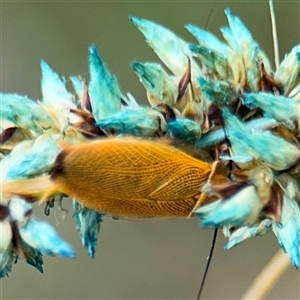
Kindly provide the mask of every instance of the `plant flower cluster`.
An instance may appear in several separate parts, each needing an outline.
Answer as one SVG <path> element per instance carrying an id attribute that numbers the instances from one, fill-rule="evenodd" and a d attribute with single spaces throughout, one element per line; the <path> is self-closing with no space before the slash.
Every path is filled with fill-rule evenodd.
<path id="1" fill-rule="evenodd" d="M 284 58 L 277 69 L 273 70 L 268 58 L 241 20 L 227 9 L 228 27 L 220 28 L 225 41 L 220 40 L 211 33 L 192 24 L 186 25 L 187 30 L 198 40 L 196 44 L 188 43 L 163 26 L 147 20 L 134 17 L 129 18 L 142 34 L 164 65 L 156 62 L 132 62 L 131 67 L 146 90 L 149 106 L 140 106 L 131 94 L 124 95 L 120 90 L 116 77 L 110 73 L 94 45 L 89 48 L 89 81 L 77 76 L 70 77 L 74 87 L 73 93 L 66 89 L 65 80 L 53 71 L 46 62 L 41 61 L 42 77 L 42 99 L 37 101 L 15 94 L 1 94 L 1 162 L 1 183 L 37 177 L 49 173 L 57 156 L 65 144 L 74 145 L 102 137 L 127 135 L 146 138 L 171 139 L 206 152 L 211 160 L 212 170 L 207 180 L 201 187 L 201 197 L 190 214 L 199 218 L 201 228 L 222 228 L 228 242 L 223 249 L 227 250 L 245 241 L 273 231 L 282 250 L 288 254 L 295 269 L 300 267 L 300 58 L 300 45 L 294 47 Z M 33 204 L 31 200 L 17 196 L 7 198 L 3 193 L 0 203 L 0 278 L 8 275 L 14 263 L 20 258 L 42 271 L 42 254 L 57 255 L 68 258 L 76 257 L 73 248 L 59 236 L 51 225 L 34 217 L 32 213 Z M 74 216 L 81 241 L 92 258 L 96 250 L 97 237 L 104 214 L 80 205 L 80 199 L 74 199 Z M 48 212 L 55 201 L 61 201 L 65 194 L 48 197 L 47 206 Z"/>

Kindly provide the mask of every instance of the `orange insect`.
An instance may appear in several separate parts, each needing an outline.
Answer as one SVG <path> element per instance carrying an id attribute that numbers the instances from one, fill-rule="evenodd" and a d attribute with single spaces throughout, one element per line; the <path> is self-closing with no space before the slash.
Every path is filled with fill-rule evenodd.
<path id="1" fill-rule="evenodd" d="M 206 182 L 211 171 L 211 166 L 207 163 L 194 157 L 195 152 L 190 155 L 169 145 L 153 141 L 130 138 L 110 138 L 91 143 L 68 146 L 57 156 L 51 175 L 25 180 L 3 183 L 3 191 L 5 195 L 17 194 L 29 197 L 41 197 L 45 199 L 54 193 L 62 193 L 74 198 L 89 208 L 117 217 L 138 218 L 163 217 L 185 217 L 189 216 L 200 197 L 200 187 Z"/>

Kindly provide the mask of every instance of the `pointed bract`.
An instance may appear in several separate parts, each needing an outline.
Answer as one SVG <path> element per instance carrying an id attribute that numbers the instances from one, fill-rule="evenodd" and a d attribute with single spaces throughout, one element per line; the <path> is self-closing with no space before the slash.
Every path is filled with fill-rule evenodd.
<path id="1" fill-rule="evenodd" d="M 227 41 L 233 50 L 242 56 L 244 68 L 247 75 L 247 82 L 244 83 L 248 85 L 253 91 L 257 91 L 259 88 L 259 83 L 261 75 L 261 64 L 263 63 L 266 71 L 270 74 L 271 70 L 270 62 L 264 52 L 260 48 L 257 42 L 253 39 L 251 34 L 242 21 L 237 16 L 233 15 L 229 9 L 225 9 L 225 13 L 227 16 L 230 28 L 230 29 L 223 30 L 224 37 Z"/>
<path id="2" fill-rule="evenodd" d="M 165 71 L 160 64 L 154 63 L 143 63 L 135 62 L 131 64 L 131 67 L 139 77 L 141 82 L 146 89 L 149 103 L 153 106 L 163 103 L 168 105 L 172 107 L 175 105 L 178 94 L 178 90 L 177 86 L 172 78 Z"/>
<path id="3" fill-rule="evenodd" d="M 283 96 L 275 96 L 269 93 L 250 93 L 245 95 L 244 104 L 250 108 L 254 108 L 258 107 L 262 109 L 267 117 L 272 117 L 281 122 L 285 123 L 286 126 L 292 129 L 294 128 L 293 119 L 300 123 L 300 102 Z"/>
<path id="4" fill-rule="evenodd" d="M 194 55 L 199 58 L 199 59 L 203 65 L 207 68 L 207 73 L 210 74 L 210 78 L 213 74 L 215 78 L 215 79 L 233 81 L 233 73 L 231 68 L 225 56 L 205 46 L 201 46 L 189 45 L 189 48 Z"/>
<path id="5" fill-rule="evenodd" d="M 37 139 L 33 141 L 29 140 L 24 141 L 18 144 L 9 155 L 4 158 L 0 163 L 1 169 L 2 180 L 14 180 L 18 179 L 27 178 L 39 175 L 47 171 L 51 168 L 54 161 L 61 149 L 58 145 L 55 140 L 48 135 L 40 135 Z"/>
<path id="6" fill-rule="evenodd" d="M 34 248 L 39 250 L 43 254 L 45 254 L 53 256 L 57 255 L 61 256 L 65 258 L 74 258 L 76 255 L 73 249 L 70 244 L 65 241 L 59 236 L 51 225 L 46 222 L 35 219 L 32 217 L 23 225 L 19 226 L 19 231 L 22 238 L 26 243 Z"/>
<path id="7" fill-rule="evenodd" d="M 47 112 L 58 125 L 62 133 L 69 122 L 74 123 L 79 122 L 80 118 L 74 114 L 70 113 L 70 109 L 76 109 L 76 105 L 73 101 L 72 94 L 67 91 L 65 84 L 65 80 L 59 77 L 57 73 L 53 71 L 45 61 L 41 61 L 42 77 L 42 91 L 43 99 L 42 103 L 44 108 Z"/>
<path id="8" fill-rule="evenodd" d="M 300 102 L 300 83 L 298 84 L 289 92 L 288 97 L 293 99 L 294 100 Z M 300 116 L 300 111 L 299 114 Z"/>
<path id="9" fill-rule="evenodd" d="M 19 127 L 27 129 L 33 131 L 34 134 L 41 134 L 44 130 L 55 130 L 56 126 L 52 119 L 48 115 L 44 108 L 40 106 L 38 102 L 30 99 L 25 96 L 21 96 L 16 94 L 4 94 L 0 93 L 0 115 L 2 120 L 6 120 Z"/>
<path id="10" fill-rule="evenodd" d="M 219 81 L 207 80 L 202 77 L 199 77 L 198 81 L 202 90 L 203 93 L 209 101 L 211 101 L 221 106 L 228 105 L 230 104 L 230 102 L 238 98 L 238 94 L 237 93 L 233 88 L 228 81 Z"/>
<path id="11" fill-rule="evenodd" d="M 282 90 L 284 95 L 288 95 L 293 88 L 298 84 L 299 84 L 300 74 L 300 45 L 294 46 L 290 53 L 286 54 L 284 59 L 279 66 L 275 73 L 274 78 L 274 79 L 278 85 L 279 83 L 279 85 Z"/>
<path id="12" fill-rule="evenodd" d="M 189 24 L 185 26 L 188 30 L 197 40 L 200 46 L 205 46 L 219 53 L 217 54 L 222 54 L 226 55 L 228 51 L 231 51 L 227 45 L 223 42 L 220 41 L 216 36 L 209 32 L 192 24 Z"/>
<path id="13" fill-rule="evenodd" d="M 27 221 L 27 216 L 31 216 L 30 215 L 32 211 L 32 204 L 31 204 L 27 202 L 23 199 L 19 197 L 15 197 L 11 199 L 10 198 L 9 207 L 8 205 L 10 217 L 12 221 L 17 222 L 20 224 L 22 224 Z"/>
<path id="14" fill-rule="evenodd" d="M 222 127 L 221 129 L 215 130 L 208 133 L 202 136 L 195 144 L 196 147 L 201 148 L 207 148 L 211 147 L 224 140 L 225 140 L 225 135 L 224 130 Z M 271 118 L 261 118 L 246 122 L 243 123 L 248 130 L 259 131 L 270 129 L 277 126 L 279 124 L 278 123 L 275 119 Z"/>
<path id="15" fill-rule="evenodd" d="M 80 100 L 80 102 L 83 97 L 84 88 L 83 81 L 79 79 L 81 78 L 75 76 L 71 76 L 70 79 L 72 82 L 74 89 L 79 100 Z"/>
<path id="16" fill-rule="evenodd" d="M 210 204 L 204 205 L 193 212 L 200 218 L 201 222 L 201 227 L 207 227 L 214 228 L 226 226 L 241 226 L 250 225 L 257 221 L 260 211 L 263 205 L 262 204 L 254 186 L 250 185 L 242 189 L 229 199 L 218 200 Z"/>
<path id="17" fill-rule="evenodd" d="M 194 143 L 201 135 L 201 129 L 198 123 L 194 121 L 187 119 L 178 119 L 167 124 L 167 127 L 171 134 L 171 137 L 188 143 Z"/>
<path id="18" fill-rule="evenodd" d="M 131 109 L 126 109 L 109 117 L 103 119 L 96 125 L 105 130 L 109 130 L 121 134 L 130 134 L 134 136 L 151 136 L 155 135 L 161 131 L 166 131 L 166 124 L 163 117 L 161 113 L 155 110 L 153 110 L 146 108 L 141 107 L 137 108 Z"/>
<path id="19" fill-rule="evenodd" d="M 251 226 L 247 226 L 241 227 L 237 229 L 232 233 L 226 234 L 226 237 L 229 239 L 227 243 L 224 247 L 223 250 L 228 250 L 234 247 L 247 240 L 255 238 L 264 235 L 272 230 L 272 221 L 269 219 L 264 219 L 264 220 L 257 224 L 255 224 Z"/>
<path id="20" fill-rule="evenodd" d="M 297 162 L 300 158 L 300 150 L 295 146 L 276 136 L 269 132 L 250 132 L 238 119 L 238 118 L 229 113 L 228 109 L 223 109 L 223 117 L 228 133 L 228 137 L 231 143 L 232 153 L 233 151 L 232 157 L 227 157 L 237 162 L 249 162 L 256 159 L 266 164 L 275 170 L 282 170 L 287 169 Z M 225 157 L 221 158 L 225 160 Z"/>
<path id="21" fill-rule="evenodd" d="M 12 269 L 13 259 L 13 253 L 11 248 L 12 242 L 12 231 L 11 226 L 8 220 L 4 219 L 5 220 L 0 220 L 0 235 L 1 233 L 0 242 L 0 279 L 6 276 L 10 273 Z"/>
<path id="22" fill-rule="evenodd" d="M 75 201 L 73 203 L 74 218 L 76 222 L 76 228 L 79 233 L 80 239 L 82 244 L 86 249 L 90 257 L 93 258 L 97 249 L 97 242 L 98 236 L 103 218 L 103 214 L 87 208 Z"/>
<path id="23" fill-rule="evenodd" d="M 20 245 L 19 246 L 22 253 L 22 259 L 25 259 L 27 263 L 35 268 L 41 273 L 43 273 L 43 256 L 41 252 L 37 249 L 27 244 L 20 236 L 18 237 Z"/>
<path id="24" fill-rule="evenodd" d="M 98 51 L 93 44 L 89 49 L 90 56 L 89 57 L 89 66 L 90 74 L 89 93 L 92 107 L 93 115 L 96 121 L 97 122 L 101 120 L 114 114 L 120 110 L 121 104 L 121 93 L 117 81 L 116 77 L 112 75 L 99 55 Z"/>
<path id="25" fill-rule="evenodd" d="M 188 46 L 187 42 L 177 36 L 171 31 L 161 25 L 155 23 L 148 20 L 135 17 L 130 17 L 130 19 L 133 23 L 142 33 L 146 39 L 148 44 L 152 47 L 154 51 L 166 66 L 172 71 L 174 75 L 181 76 L 185 71 L 188 64 L 188 60 L 187 56 L 189 56 L 188 50 L 187 46 Z M 192 66 L 192 77 L 195 78 L 201 75 L 201 71 L 197 64 L 190 57 Z"/>
<path id="26" fill-rule="evenodd" d="M 288 195 L 284 194 L 283 201 L 281 216 L 280 222 L 273 222 L 272 227 L 273 231 L 276 236 L 281 247 L 289 256 L 295 268 L 300 268 L 300 211 L 299 206 L 294 200 L 289 198 Z"/>

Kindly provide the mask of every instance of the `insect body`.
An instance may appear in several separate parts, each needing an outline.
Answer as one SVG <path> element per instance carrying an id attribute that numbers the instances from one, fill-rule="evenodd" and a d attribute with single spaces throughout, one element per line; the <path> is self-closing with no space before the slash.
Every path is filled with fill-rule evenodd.
<path id="1" fill-rule="evenodd" d="M 190 215 L 200 195 L 200 187 L 207 179 L 211 170 L 210 165 L 187 154 L 173 147 L 156 142 L 131 138 L 112 138 L 90 143 L 66 147 L 57 157 L 50 177 L 46 176 L 44 182 L 38 186 L 46 192 L 43 196 L 44 199 L 54 192 L 59 192 L 75 198 L 84 205 L 95 210 L 117 217 L 142 218 L 157 217 L 186 217 Z M 42 180 L 42 178 L 31 179 L 33 185 L 37 186 L 36 180 Z M 30 194 L 30 187 L 27 186 L 25 194 Z M 23 184 L 18 181 L 20 188 Z M 7 189 L 4 183 L 4 191 Z"/>

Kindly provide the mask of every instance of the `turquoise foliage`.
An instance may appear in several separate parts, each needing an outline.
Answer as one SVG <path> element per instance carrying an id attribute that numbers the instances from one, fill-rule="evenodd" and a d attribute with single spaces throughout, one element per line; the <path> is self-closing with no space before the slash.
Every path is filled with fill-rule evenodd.
<path id="1" fill-rule="evenodd" d="M 148 44 L 152 47 L 154 51 L 165 65 L 169 68 L 174 75 L 181 76 L 184 72 L 186 68 L 188 61 L 187 55 L 188 47 L 187 49 L 188 43 L 180 38 L 168 29 L 160 25 L 148 20 L 135 17 L 130 17 L 130 19 L 133 23 L 141 32 L 146 38 Z M 199 76 L 202 72 L 198 65 L 191 59 L 192 68 L 192 72 L 194 76 Z"/>
<path id="2" fill-rule="evenodd" d="M 83 99 L 83 95 L 84 91 L 83 87 L 83 83 L 79 78 L 75 76 L 71 76 L 70 79 L 71 80 L 75 91 L 78 98 L 79 99 Z"/>
<path id="3" fill-rule="evenodd" d="M 223 109 L 223 116 L 228 133 L 228 137 L 231 143 L 232 149 L 232 157 L 227 157 L 237 162 L 249 162 L 255 159 L 263 162 L 275 170 L 283 170 L 288 168 L 295 164 L 300 159 L 300 151 L 298 147 L 285 141 L 284 139 L 276 136 L 269 132 L 252 132 L 246 129 L 243 123 L 239 121 L 237 117 L 233 116 L 227 109 Z"/>
<path id="4" fill-rule="evenodd" d="M 19 231 L 22 239 L 29 245 L 34 248 L 39 250 L 43 254 L 54 256 L 58 255 L 64 258 L 74 258 L 76 255 L 71 245 L 63 240 L 57 233 L 55 229 L 48 223 L 44 221 L 38 220 L 32 217 L 28 219 L 25 225 L 19 225 Z"/>
<path id="5" fill-rule="evenodd" d="M 108 117 L 120 110 L 121 102 L 121 93 L 118 85 L 117 80 L 109 71 L 105 64 L 99 55 L 98 51 L 93 44 L 89 49 L 90 54 L 89 61 L 90 78 L 91 78 L 89 85 L 89 92 L 91 100 L 93 115 L 96 121 L 97 122 L 101 120 L 106 117 Z"/>
<path id="6" fill-rule="evenodd" d="M 244 102 L 245 105 L 251 108 L 261 108 L 264 112 L 265 116 L 272 117 L 278 121 L 284 123 L 288 127 L 292 129 L 295 128 L 292 121 L 295 120 L 300 121 L 300 102 L 287 97 L 281 96 L 275 96 L 269 93 L 250 93 L 245 95 Z"/>
<path id="7" fill-rule="evenodd" d="M 171 136 L 176 139 L 189 143 L 193 143 L 198 139 L 200 138 L 201 134 L 201 128 L 200 130 L 199 124 L 194 121 L 187 119 L 177 119 L 179 120 L 172 121 L 167 124 L 167 127 L 170 132 Z"/>
<path id="8" fill-rule="evenodd" d="M 18 179 L 31 177 L 36 176 L 45 172 L 49 170 L 56 157 L 60 151 L 60 149 L 57 144 L 52 138 L 47 135 L 41 135 L 33 142 L 30 140 L 28 140 L 18 144 L 11 153 L 2 160 L 1 159 L 0 165 L 2 172 L 2 180 L 14 180 Z"/>
<path id="9" fill-rule="evenodd" d="M 228 242 L 223 249 L 227 250 L 245 241 L 273 231 L 283 251 L 287 253 L 296 269 L 300 267 L 300 182 L 299 177 L 300 147 L 300 45 L 295 46 L 285 57 L 277 69 L 273 72 L 268 59 L 243 22 L 228 9 L 225 9 L 229 26 L 221 28 L 225 42 L 203 29 L 190 24 L 185 27 L 197 40 L 195 45 L 187 42 L 165 27 L 151 21 L 135 17 L 130 18 L 168 70 L 156 62 L 132 62 L 131 67 L 146 90 L 149 106 L 140 106 L 132 95 L 124 96 L 121 92 L 116 78 L 109 70 L 94 45 L 89 47 L 89 81 L 77 76 L 70 77 L 75 92 L 75 96 L 66 88 L 66 80 L 58 75 L 46 62 L 41 61 L 42 79 L 42 99 L 37 101 L 14 94 L 0 94 L 1 136 L 0 152 L 1 184 L 11 181 L 50 175 L 57 155 L 65 146 L 83 143 L 105 136 L 127 135 L 159 139 L 184 149 L 185 144 L 192 144 L 195 148 L 205 149 L 209 161 L 213 161 L 211 172 L 204 182 L 199 183 L 199 200 L 191 215 L 199 217 L 201 228 L 222 228 Z M 32 214 L 33 204 L 20 197 L 7 196 L 4 191 L 0 198 L 0 278 L 8 275 L 14 262 L 20 257 L 43 273 L 43 255 L 55 255 L 67 258 L 75 258 L 75 251 L 47 222 L 36 219 Z M 84 207 L 74 199 L 74 217 L 81 242 L 87 250 L 89 256 L 93 258 L 97 249 L 97 240 L 104 214 Z M 15 248 L 14 242 L 18 241 L 19 249 Z M 15 130 L 20 134 L 14 136 Z"/>
<path id="10" fill-rule="evenodd" d="M 242 189 L 233 196 L 227 199 L 221 199 L 216 201 L 212 203 L 201 207 L 193 212 L 200 218 L 201 222 L 201 227 L 209 227 L 211 228 L 229 226 L 241 226 L 250 225 L 256 221 L 262 207 L 262 204 L 254 186 L 250 185 Z"/>
<path id="11" fill-rule="evenodd" d="M 97 123 L 100 128 L 121 134 L 130 134 L 134 136 L 152 136 L 157 133 L 161 130 L 161 126 L 165 127 L 165 123 L 161 114 L 157 111 L 142 107 L 138 107 L 131 109 L 125 109 L 122 111 L 110 116 L 103 119 Z M 163 124 L 159 123 L 162 119 Z"/>
<path id="12" fill-rule="evenodd" d="M 220 81 L 206 80 L 202 77 L 201 76 L 198 80 L 202 91 L 208 100 L 209 100 L 216 103 L 221 106 L 229 105 L 231 101 L 232 100 L 237 98 L 237 93 L 233 88 L 228 81 Z"/>
<path id="13" fill-rule="evenodd" d="M 289 198 L 289 195 L 285 194 L 283 200 L 282 211 L 280 221 L 272 223 L 272 227 L 273 231 L 277 238 L 279 243 L 282 248 L 289 256 L 295 268 L 299 268 L 300 255 L 299 251 L 300 245 L 300 212 L 298 204 L 293 199 Z"/>
<path id="14" fill-rule="evenodd" d="M 195 146 L 203 149 L 211 147 L 216 144 L 224 140 L 225 138 L 225 132 L 223 128 L 221 128 L 208 133 L 196 141 Z M 272 128 L 277 126 L 279 124 L 278 123 L 275 119 L 271 118 L 261 118 L 246 122 L 243 123 L 247 129 L 248 130 L 250 130 L 258 132 Z"/>
<path id="15" fill-rule="evenodd" d="M 10 122 L 16 126 L 21 128 L 25 128 L 30 130 L 37 134 L 41 134 L 44 129 L 55 126 L 52 120 L 46 112 L 44 108 L 39 105 L 36 101 L 30 99 L 25 96 L 21 96 L 16 94 L 4 94 L 0 93 L 0 99 L 1 103 L 0 108 L 0 114 L 2 119 Z"/>
<path id="16" fill-rule="evenodd" d="M 16 261 L 17 257 L 12 247 L 12 238 L 14 235 L 14 241 L 18 243 L 19 251 L 21 251 L 21 257 L 25 258 L 27 263 L 33 266 L 41 272 L 43 272 L 43 261 L 42 256 L 43 254 L 55 256 L 58 255 L 65 258 L 75 258 L 75 253 L 71 245 L 62 239 L 51 225 L 44 221 L 38 220 L 31 215 L 32 205 L 28 203 L 24 200 L 18 197 L 14 197 L 10 201 L 8 208 L 0 206 L 1 210 L 7 209 L 7 218 L 0 221 L 1 236 L 0 253 L 0 278 L 8 275 L 12 268 L 13 261 Z M 10 222 L 14 223 L 16 227 L 13 233 Z M 16 229 L 18 230 L 16 234 Z"/>
<path id="17" fill-rule="evenodd" d="M 60 78 L 58 74 L 54 72 L 46 62 L 42 60 L 41 62 L 42 76 L 42 86 L 43 102 L 54 107 L 59 107 L 62 109 L 66 109 L 70 107 L 76 108 L 75 104 L 73 104 L 72 97 L 72 93 L 68 92 L 65 86 L 65 78 Z"/>
<path id="18" fill-rule="evenodd" d="M 53 227 L 49 223 L 37 219 L 30 214 L 32 206 L 24 200 L 20 198 L 14 197 L 10 202 L 9 206 L 10 214 L 12 221 L 16 222 L 19 230 L 21 240 L 31 247 L 38 250 L 41 254 L 45 254 L 54 256 L 57 255 L 61 256 L 65 258 L 75 258 L 75 253 L 71 245 L 66 242 L 61 238 Z"/>
<path id="19" fill-rule="evenodd" d="M 14 257 L 11 245 L 12 235 L 12 231 L 8 218 L 8 216 L 0 221 L 1 242 L 0 245 L 0 278 L 7 276 L 10 271 L 11 273 Z M 0 210 L 2 215 L 8 214 L 7 208 L 1 205 L 0 206 Z"/>
<path id="20" fill-rule="evenodd" d="M 272 222 L 270 219 L 266 219 L 257 224 L 254 224 L 250 226 L 243 226 L 237 229 L 232 233 L 230 233 L 230 229 L 225 227 L 224 229 L 225 233 L 225 235 L 228 239 L 228 241 L 224 247 L 223 250 L 228 250 L 232 248 L 247 240 L 255 238 L 264 235 L 272 230 Z"/>
<path id="21" fill-rule="evenodd" d="M 73 204 L 74 217 L 76 224 L 76 228 L 79 233 L 80 239 L 83 246 L 87 249 L 88 255 L 92 258 L 94 258 L 95 253 L 97 249 L 97 240 L 104 214 L 95 211 L 87 208 L 78 203 L 79 202 L 74 201 Z"/>
<path id="22" fill-rule="evenodd" d="M 12 271 L 12 267 L 14 262 L 14 257 L 13 252 L 12 250 L 8 250 L 3 252 L 1 250 L 0 255 L 0 263 L 1 261 L 0 270 L 0 279 L 7 276 Z"/>
<path id="23" fill-rule="evenodd" d="M 173 106 L 175 104 L 177 96 L 177 86 L 175 82 L 165 71 L 160 64 L 154 63 L 143 63 L 135 62 L 131 64 L 131 67 L 139 77 L 141 82 L 146 89 L 148 93 L 148 97 L 150 104 L 154 106 L 158 104 L 163 103 Z"/>

